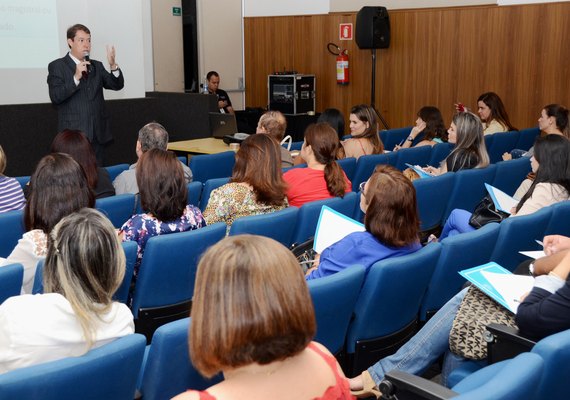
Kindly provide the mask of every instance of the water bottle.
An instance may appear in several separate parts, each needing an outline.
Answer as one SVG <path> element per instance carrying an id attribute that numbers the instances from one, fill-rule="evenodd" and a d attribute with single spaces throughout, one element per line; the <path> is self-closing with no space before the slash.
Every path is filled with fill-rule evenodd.
<path id="1" fill-rule="evenodd" d="M 209 94 L 208 87 L 208 83 L 207 79 L 204 79 L 203 88 L 203 94 Z"/>

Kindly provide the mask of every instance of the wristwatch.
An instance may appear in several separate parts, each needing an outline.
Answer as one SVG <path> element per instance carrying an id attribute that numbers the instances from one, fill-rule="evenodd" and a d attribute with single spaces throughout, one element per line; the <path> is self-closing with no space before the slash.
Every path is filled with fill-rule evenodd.
<path id="1" fill-rule="evenodd" d="M 116 68 L 114 69 L 113 70 L 111 66 L 111 72 L 115 72 L 115 71 L 119 70 L 119 66 L 120 65 L 116 64 L 115 65 Z"/>
<path id="2" fill-rule="evenodd" d="M 407 137 L 407 141 L 413 142 L 414 139 L 411 135 Z"/>

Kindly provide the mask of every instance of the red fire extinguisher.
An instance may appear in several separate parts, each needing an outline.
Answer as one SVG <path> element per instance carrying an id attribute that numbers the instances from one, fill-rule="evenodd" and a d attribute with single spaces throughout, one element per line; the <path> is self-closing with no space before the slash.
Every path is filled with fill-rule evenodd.
<path id="1" fill-rule="evenodd" d="M 349 85 L 349 63 L 348 52 L 346 49 L 342 49 L 333 43 L 329 43 L 327 47 L 330 53 L 337 56 L 336 59 L 336 74 L 337 84 L 342 85 Z"/>

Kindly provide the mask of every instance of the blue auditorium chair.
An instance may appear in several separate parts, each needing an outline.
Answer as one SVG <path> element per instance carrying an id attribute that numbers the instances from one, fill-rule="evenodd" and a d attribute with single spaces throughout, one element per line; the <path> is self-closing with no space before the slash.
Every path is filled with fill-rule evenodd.
<path id="1" fill-rule="evenodd" d="M 348 157 L 343 159 L 337 160 L 338 163 L 344 171 L 348 179 L 352 182 L 356 168 L 356 158 L 352 157 Z"/>
<path id="2" fill-rule="evenodd" d="M 443 217 L 444 222 L 451 212 L 457 208 L 466 210 L 472 212 L 478 203 L 488 194 L 484 184 L 492 182 L 495 176 L 496 168 L 494 164 L 484 168 L 477 168 L 466 170 L 462 170 L 455 173 L 455 183 L 452 192 L 448 201 L 448 205 Z"/>
<path id="3" fill-rule="evenodd" d="M 140 378 L 139 391 L 145 400 L 167 400 L 189 389 L 203 390 L 223 380 L 221 373 L 210 379 L 202 377 L 193 366 L 189 357 L 188 334 L 191 322 L 190 318 L 185 318 L 164 325 L 158 328 L 153 335 L 151 344 L 148 348 Z"/>
<path id="4" fill-rule="evenodd" d="M 190 231 L 156 236 L 149 239 L 146 245 L 145 250 L 134 291 L 132 303 L 132 309 L 135 320 L 136 331 L 145 335 L 149 342 L 156 328 L 168 322 L 188 316 L 194 291 L 194 284 L 197 266 L 200 257 L 209 247 L 225 237 L 226 225 L 222 223 L 219 223 Z"/>
<path id="5" fill-rule="evenodd" d="M 495 164 L 496 166 L 496 173 L 491 185 L 499 189 L 512 196 L 526 177 L 531 171 L 530 159 L 525 157 L 507 161 L 501 161 Z"/>
<path id="6" fill-rule="evenodd" d="M 536 139 L 540 134 L 540 130 L 537 126 L 536 127 L 523 129 L 519 131 L 519 138 L 515 148 L 525 150 L 527 151 L 533 146 Z"/>
<path id="7" fill-rule="evenodd" d="M 425 399 L 435 400 L 452 398 L 458 400 L 524 400 L 564 398 L 565 397 L 541 397 L 539 386 L 541 377 L 545 375 L 545 362 L 540 356 L 530 353 L 523 353 L 513 359 L 486 367 L 469 376 L 463 381 L 449 389 L 429 380 L 397 370 L 389 371 L 380 385 L 380 389 L 385 397 L 404 399 L 412 398 L 416 400 Z M 397 394 L 397 397 L 388 397 Z"/>
<path id="8" fill-rule="evenodd" d="M 24 221 L 24 215 L 23 210 L 15 210 L 2 213 L 0 213 L 0 257 L 8 257 L 19 241 L 25 232 Z"/>
<path id="9" fill-rule="evenodd" d="M 425 166 L 427 166 L 431 158 L 432 152 L 431 146 L 418 146 L 420 147 L 405 148 L 397 151 L 398 156 L 396 165 L 394 166 L 398 169 L 402 171 L 408 168 L 407 164 Z"/>
<path id="10" fill-rule="evenodd" d="M 545 207 L 534 213 L 522 216 L 510 217 L 502 221 L 500 225 L 500 229 L 493 252 L 491 256 L 491 260 L 496 262 L 508 270 L 512 271 L 522 262 L 529 259 L 527 257 L 519 253 L 519 251 L 543 250 L 541 246 L 535 240 L 541 240 L 551 220 L 552 212 L 552 207 Z"/>
<path id="11" fill-rule="evenodd" d="M 570 200 L 568 201 L 563 201 L 550 206 L 552 210 L 552 215 L 549 223 L 543 235 L 548 235 L 557 234 L 565 236 L 570 236 Z"/>
<path id="12" fill-rule="evenodd" d="M 96 200 L 95 208 L 103 213 L 111 222 L 115 228 L 119 228 L 136 212 L 136 197 L 134 194 L 126 193 L 127 194 L 122 194 L 99 199 Z"/>
<path id="13" fill-rule="evenodd" d="M 443 224 L 443 217 L 447 207 L 447 203 L 452 192 L 455 181 L 455 173 L 451 172 L 434 177 L 423 179 L 417 179 L 413 182 L 416 192 L 417 203 L 420 220 L 420 229 L 423 231 L 428 231 L 437 227 Z"/>
<path id="14" fill-rule="evenodd" d="M 235 152 L 232 151 L 222 152 L 223 153 L 200 155 L 195 155 L 190 159 L 189 166 L 193 174 L 193 179 L 197 181 L 204 182 L 210 179 L 229 177 L 232 175 L 232 170 L 235 163 Z"/>
<path id="15" fill-rule="evenodd" d="M 412 128 L 411 126 L 408 127 L 383 130 L 379 132 L 380 138 L 384 145 L 385 150 L 392 151 L 396 145 L 400 144 L 410 135 Z"/>
<path id="16" fill-rule="evenodd" d="M 129 169 L 129 164 L 123 163 L 124 164 L 119 164 L 105 167 L 105 168 L 109 174 L 111 181 L 114 181 L 117 176 L 124 171 Z"/>
<path id="17" fill-rule="evenodd" d="M 31 176 L 19 176 L 14 178 L 15 179 L 16 179 L 20 185 L 23 191 L 28 183 L 29 183 Z"/>
<path id="18" fill-rule="evenodd" d="M 199 207 L 203 212 L 206 208 L 211 194 L 211 192 L 215 189 L 228 183 L 230 178 L 228 176 L 223 178 L 210 179 L 204 183 L 200 199 Z"/>
<path id="19" fill-rule="evenodd" d="M 397 152 L 392 153 L 377 154 L 361 156 L 357 161 L 353 179 L 352 180 L 352 187 L 353 191 L 357 192 L 359 190 L 359 186 L 362 182 L 367 181 L 372 174 L 376 166 L 382 164 L 387 164 L 394 165 L 397 159 Z"/>
<path id="20" fill-rule="evenodd" d="M 377 262 L 370 268 L 355 306 L 354 317 L 349 326 L 347 335 L 346 348 L 348 369 L 347 376 L 353 376 L 361 372 L 380 359 L 394 352 L 414 334 L 417 327 L 418 313 L 421 302 L 437 262 L 441 249 L 441 243 L 432 243 L 414 253 L 399 257 L 394 257 Z"/>
<path id="21" fill-rule="evenodd" d="M 0 399 L 5 400 L 37 399 L 48 400 L 101 400 L 125 400 L 134 398 L 137 379 L 143 359 L 145 348 L 145 339 L 142 335 L 131 334 L 94 349 L 79 357 L 70 357 L 33 366 L 17 369 L 0 375 Z"/>
<path id="22" fill-rule="evenodd" d="M 435 167 L 439 167 L 441 162 L 449 155 L 453 148 L 453 144 L 447 143 L 439 143 L 432 147 L 431 157 L 428 164 Z"/>
<path id="23" fill-rule="evenodd" d="M 278 211 L 265 214 L 247 216 L 236 219 L 231 226 L 229 233 L 230 236 L 242 234 L 251 234 L 269 237 L 279 242 L 289 248 L 293 243 L 293 235 L 299 209 L 295 207 L 288 207 Z"/>
<path id="24" fill-rule="evenodd" d="M 477 230 L 470 232 L 448 237 L 441 241 L 441 253 L 421 305 L 420 312 L 420 321 L 426 321 L 431 316 L 459 291 L 465 282 L 464 278 L 459 275 L 457 271 L 484 264 L 492 260 L 491 255 L 499 233 L 499 223 L 490 223 Z"/>
<path id="25" fill-rule="evenodd" d="M 188 195 L 187 196 L 187 204 L 190 204 L 199 207 L 200 203 L 201 193 L 202 195 L 203 186 L 202 182 L 198 181 L 193 181 L 187 184 L 187 186 Z"/>
<path id="26" fill-rule="evenodd" d="M 314 340 L 324 345 L 333 354 L 339 353 L 342 349 L 344 345 L 349 324 L 353 315 L 354 310 L 365 276 L 365 269 L 359 265 L 355 265 L 329 276 L 311 280 L 307 282 L 315 310 L 317 326 L 317 331 Z M 344 293 L 340 297 L 339 293 Z"/>
<path id="27" fill-rule="evenodd" d="M 519 131 L 508 131 L 510 132 L 505 132 L 493 134 L 494 137 L 491 144 L 487 149 L 491 163 L 496 163 L 502 160 L 502 155 L 505 153 L 510 153 L 511 150 L 515 149 L 519 139 Z"/>
<path id="28" fill-rule="evenodd" d="M 23 267 L 20 263 L 15 263 L 0 267 L 0 304 L 5 300 L 10 297 L 20 295 L 22 287 L 23 279 Z"/>

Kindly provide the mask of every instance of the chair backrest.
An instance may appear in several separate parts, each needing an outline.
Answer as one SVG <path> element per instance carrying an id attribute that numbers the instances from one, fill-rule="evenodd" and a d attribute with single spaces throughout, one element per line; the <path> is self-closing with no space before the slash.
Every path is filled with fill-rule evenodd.
<path id="1" fill-rule="evenodd" d="M 337 160 L 338 163 L 344 171 L 348 179 L 352 182 L 356 168 L 356 158 L 352 157 L 348 157 L 343 159 Z"/>
<path id="2" fill-rule="evenodd" d="M 498 365 L 492 365 L 482 369 L 470 375 L 452 388 L 453 391 L 460 393 L 460 395 L 452 398 L 459 400 L 530 400 L 538 398 L 564 398 L 567 394 L 567 386 L 562 393 L 562 397 L 541 396 L 539 385 L 540 380 L 545 374 L 545 362 L 541 357 L 531 353 L 522 353 L 513 359 L 502 362 Z M 561 381 L 560 376 L 559 374 L 556 380 Z"/>
<path id="3" fill-rule="evenodd" d="M 460 290 L 466 280 L 458 274 L 458 271 L 483 264 L 489 262 L 499 231 L 499 224 L 491 222 L 478 230 L 448 237 L 441 241 L 442 246 L 441 253 L 421 306 L 420 313 L 420 320 L 425 321 L 431 313 L 436 311 L 440 308 Z"/>
<path id="4" fill-rule="evenodd" d="M 187 156 L 178 156 L 177 158 L 182 164 L 186 165 L 188 164 L 188 160 Z"/>
<path id="5" fill-rule="evenodd" d="M 545 361 L 545 368 L 538 386 L 537 398 L 552 399 L 558 399 L 567 398 L 568 394 L 568 386 L 564 378 L 570 376 L 570 330 L 551 335 L 539 341 L 533 348 L 531 352 L 539 355 Z"/>
<path id="6" fill-rule="evenodd" d="M 176 395 L 185 391 L 189 388 L 196 390 L 204 390 L 224 379 L 219 374 L 210 379 L 203 378 L 193 366 L 189 357 L 188 340 L 188 333 L 191 321 L 189 317 L 160 326 L 154 333 L 142 371 L 142 379 L 139 390 L 145 400 L 165 400 L 170 399 Z"/>
<path id="7" fill-rule="evenodd" d="M 135 194 L 125 193 L 127 194 L 122 194 L 99 199 L 96 200 L 95 208 L 105 214 L 112 223 L 115 228 L 119 228 L 132 216 L 135 211 L 136 203 Z"/>
<path id="8" fill-rule="evenodd" d="M 484 135 L 485 146 L 487 150 L 487 151 L 492 147 L 496 134 L 486 134 L 488 135 Z"/>
<path id="9" fill-rule="evenodd" d="M 570 221 L 570 200 L 568 201 L 564 201 L 551 205 L 552 211 L 552 215 L 549 223 L 543 235 L 559 234 L 565 236 L 570 236 L 570 224 L 567 222 Z"/>
<path id="10" fill-rule="evenodd" d="M 524 150 L 528 150 L 533 146 L 536 139 L 540 134 L 540 130 L 537 126 L 536 127 L 523 129 L 519 131 L 519 137 L 515 148 Z"/>
<path id="11" fill-rule="evenodd" d="M 356 167 L 354 175 L 352 182 L 352 187 L 353 191 L 358 191 L 359 185 L 363 182 L 369 179 L 373 172 L 376 166 L 380 164 L 391 164 L 393 165 L 391 160 L 396 160 L 397 156 L 397 152 L 393 153 L 389 153 L 368 155 L 362 156 L 357 160 Z"/>
<path id="12" fill-rule="evenodd" d="M 347 216 L 352 218 L 355 206 L 358 196 L 355 192 L 350 192 L 345 195 L 344 198 L 337 197 L 305 203 L 299 209 L 293 235 L 292 243 L 301 243 L 314 236 L 322 207 L 325 205 Z"/>
<path id="13" fill-rule="evenodd" d="M 19 240 L 25 232 L 23 216 L 24 217 L 23 210 L 15 210 L 2 213 L 0 213 L 0 257 L 8 257 L 17 244 Z"/>
<path id="14" fill-rule="evenodd" d="M 436 227 L 443 223 L 443 217 L 447 207 L 447 203 L 453 188 L 455 181 L 455 173 L 449 172 L 436 177 L 421 179 L 417 179 L 413 182 L 416 192 L 417 203 L 420 220 L 420 228 L 423 232 Z"/>
<path id="15" fill-rule="evenodd" d="M 398 155 L 396 166 L 396 168 L 402 171 L 408 168 L 407 164 L 424 166 L 428 164 L 431 158 L 432 152 L 432 146 L 420 146 L 409 148 L 401 149 L 397 151 Z"/>
<path id="16" fill-rule="evenodd" d="M 380 138 L 382 141 L 386 150 L 393 150 L 395 146 L 399 144 L 409 136 L 412 129 L 412 125 L 408 127 L 399 128 L 393 129 L 383 130 L 379 132 Z"/>
<path id="17" fill-rule="evenodd" d="M 19 176 L 14 178 L 20 185 L 22 189 L 23 191 L 28 183 L 29 183 L 31 176 Z"/>
<path id="18" fill-rule="evenodd" d="M 541 240 L 548 225 L 551 219 L 552 211 L 552 207 L 544 207 L 544 208 L 532 214 L 523 216 L 511 217 L 501 222 L 500 229 L 493 252 L 491 256 L 491 260 L 496 262 L 508 270 L 512 271 L 522 262 L 529 259 L 518 251 L 542 250 L 542 246 L 537 244 L 535 240 Z"/>
<path id="19" fill-rule="evenodd" d="M 222 153 L 202 155 L 195 155 L 190 159 L 189 166 L 193 174 L 193 179 L 198 181 L 205 182 L 210 179 L 229 177 L 232 175 L 232 170 L 235 163 L 235 152 L 232 151 L 222 152 Z"/>
<path id="20" fill-rule="evenodd" d="M 501 161 L 503 153 L 507 152 L 508 153 L 515 148 L 519 138 L 519 131 L 508 131 L 510 132 L 497 133 L 493 135 L 494 137 L 491 144 L 487 149 L 491 163 L 495 163 Z"/>
<path id="21" fill-rule="evenodd" d="M 496 165 L 496 173 L 491 185 L 499 189 L 512 196 L 516 191 L 521 183 L 531 171 L 530 159 L 523 157 L 513 160 L 497 162 Z"/>
<path id="22" fill-rule="evenodd" d="M 7 265 L 0 267 L 0 304 L 10 297 L 20 295 L 22 287 L 23 279 L 23 266 L 17 262 L 13 264 Z"/>
<path id="23" fill-rule="evenodd" d="M 291 151 L 300 151 L 304 142 L 305 141 L 294 141 L 293 143 L 292 141 L 289 149 Z"/>
<path id="24" fill-rule="evenodd" d="M 289 207 L 275 212 L 265 214 L 242 217 L 235 220 L 232 225 L 229 232 L 230 236 L 242 234 L 251 234 L 269 237 L 288 247 L 293 243 L 293 236 L 299 208 L 294 207 Z"/>
<path id="25" fill-rule="evenodd" d="M 203 187 L 200 200 L 199 207 L 203 212 L 207 206 L 211 193 L 215 189 L 228 183 L 230 178 L 226 177 L 222 178 L 210 179 L 205 182 Z"/>
<path id="26" fill-rule="evenodd" d="M 420 304 L 433 272 L 441 250 L 441 243 L 432 243 L 414 253 L 403 256 L 386 259 L 375 263 L 369 270 L 355 306 L 354 317 L 349 326 L 347 335 L 346 350 L 347 354 L 355 354 L 358 349 L 357 342 L 393 336 L 416 321 Z M 367 362 L 375 363 L 374 359 L 363 356 L 361 360 L 354 356 L 354 372 L 360 368 L 367 368 Z M 381 349 L 375 349 L 378 359 L 396 350 L 395 343 L 385 342 L 390 348 L 387 353 L 382 354 Z"/>
<path id="27" fill-rule="evenodd" d="M 129 169 L 129 164 L 123 163 L 124 164 L 119 164 L 105 167 L 105 168 L 109 174 L 111 182 L 112 181 L 114 181 L 117 176 L 122 172 Z"/>
<path id="28" fill-rule="evenodd" d="M 349 323 L 353 314 L 356 302 L 365 277 L 365 269 L 359 265 L 355 265 L 335 274 L 325 277 L 311 280 L 307 282 L 315 310 L 315 314 L 317 323 L 317 329 L 315 340 L 325 346 L 330 352 L 334 354 L 338 352 L 343 348 Z"/>
<path id="29" fill-rule="evenodd" d="M 133 296 L 132 310 L 135 319 L 139 317 L 140 308 L 146 308 L 167 306 L 191 300 L 193 296 L 196 271 L 199 259 L 206 249 L 226 236 L 226 224 L 218 223 L 200 229 L 189 231 L 156 236 L 149 239 L 146 245 Z"/>
<path id="30" fill-rule="evenodd" d="M 199 207 L 201 194 L 202 194 L 203 186 L 202 182 L 198 181 L 193 181 L 187 184 L 187 186 L 188 195 L 187 196 L 187 204 L 190 204 Z"/>
<path id="31" fill-rule="evenodd" d="M 453 144 L 449 143 L 439 143 L 432 147 L 431 157 L 429 163 L 430 166 L 439 167 L 440 163 L 449 155 L 454 146 Z"/>
<path id="32" fill-rule="evenodd" d="M 126 400 L 134 397 L 138 375 L 145 351 L 145 340 L 142 335 L 132 334 L 115 340 L 110 343 L 92 350 L 82 356 L 72 357 L 11 371 L 0 375 L 0 396 L 3 400 L 30 399 L 40 398 L 46 400 L 74 400 L 78 399 L 89 400 L 101 399 L 112 400 Z"/>
<path id="33" fill-rule="evenodd" d="M 472 212 L 476 206 L 487 193 L 487 191 L 484 184 L 492 182 L 494 178 L 497 167 L 493 164 L 485 168 L 478 168 L 460 171 L 456 172 L 454 188 L 453 189 L 448 202 L 448 205 L 443 217 L 443 221 L 447 219 L 452 210 L 458 208 Z"/>

